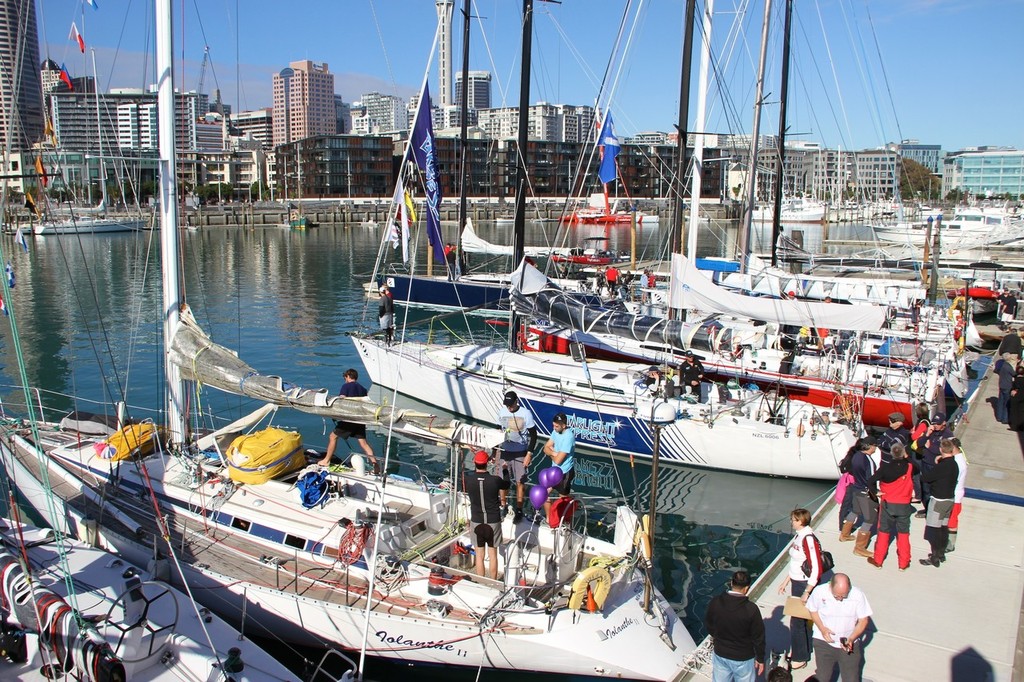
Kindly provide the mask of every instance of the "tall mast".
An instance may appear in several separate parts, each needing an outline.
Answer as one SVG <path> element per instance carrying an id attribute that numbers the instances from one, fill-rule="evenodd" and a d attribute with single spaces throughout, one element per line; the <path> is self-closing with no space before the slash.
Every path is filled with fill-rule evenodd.
<path id="1" fill-rule="evenodd" d="M 740 226 L 739 242 L 738 246 L 740 255 L 742 271 L 746 272 L 753 210 L 756 196 L 758 142 L 761 112 L 763 102 L 764 76 L 765 70 L 771 6 L 771 0 L 765 0 L 765 6 L 762 30 L 760 55 L 755 97 L 754 115 L 752 128 L 747 192 L 744 210 L 744 218 Z"/>
<path id="2" fill-rule="evenodd" d="M 526 193 L 526 174 L 527 170 L 525 156 L 528 143 L 531 55 L 532 37 L 533 0 L 523 0 L 522 48 L 518 136 L 516 154 L 517 163 L 516 182 L 516 197 L 513 240 L 513 268 L 518 268 L 523 260 L 524 254 Z M 519 335 L 517 329 L 519 321 L 513 309 L 510 321 L 510 334 L 509 345 L 512 350 L 520 350 Z"/>
<path id="3" fill-rule="evenodd" d="M 171 355 L 168 351 L 180 323 L 180 294 L 178 240 L 178 211 L 176 175 L 175 100 L 173 60 L 171 0 L 156 0 L 156 25 L 159 151 L 159 192 L 163 290 L 162 294 L 163 316 L 164 369 L 167 386 L 166 419 L 172 443 L 184 442 L 183 400 L 184 390 L 178 369 L 171 361 Z"/>
<path id="4" fill-rule="evenodd" d="M 787 124 L 788 83 L 789 73 L 791 28 L 793 5 L 793 0 L 786 0 L 785 13 L 783 43 L 781 81 L 781 96 L 779 120 L 777 172 L 775 177 L 774 208 L 772 227 L 771 262 L 773 267 L 778 265 L 778 243 L 781 232 L 781 211 L 785 169 L 784 159 Z"/>
<path id="5" fill-rule="evenodd" d="M 689 98 L 691 77 L 693 30 L 696 0 L 687 0 L 684 23 L 684 34 L 680 86 L 680 98 L 677 128 L 678 137 L 677 148 L 677 160 L 675 172 L 676 180 L 670 186 L 679 190 L 678 197 L 673 191 L 672 216 L 671 249 L 673 253 L 681 253 L 687 243 L 684 233 L 687 229 L 684 218 L 683 199 L 685 183 L 687 127 L 689 112 Z M 690 252 L 689 257 L 695 256 Z"/>
<path id="6" fill-rule="evenodd" d="M 461 129 L 460 133 L 461 161 L 460 181 L 459 185 L 460 197 L 457 240 L 458 246 L 456 262 L 456 272 L 461 261 L 462 249 L 461 236 L 466 224 L 467 214 L 468 153 L 468 103 L 469 47 L 471 23 L 471 7 L 470 0 L 464 0 L 463 11 L 464 24 L 463 33 L 462 74 L 462 85 L 460 101 L 460 117 Z"/>
<path id="7" fill-rule="evenodd" d="M 686 254 L 691 258 L 696 258 L 699 213 L 702 191 L 702 174 L 704 147 L 704 132 L 706 125 L 706 116 L 709 67 L 711 59 L 711 37 L 714 0 L 705 0 L 703 20 L 701 55 L 699 71 L 696 118 L 695 123 L 693 162 L 693 170 L 691 174 L 691 197 L 688 239 Z"/>

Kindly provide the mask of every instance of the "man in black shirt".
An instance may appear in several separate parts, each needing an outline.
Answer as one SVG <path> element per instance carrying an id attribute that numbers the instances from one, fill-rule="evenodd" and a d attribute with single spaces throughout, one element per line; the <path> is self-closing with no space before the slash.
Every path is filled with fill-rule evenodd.
<path id="1" fill-rule="evenodd" d="M 470 534 L 474 541 L 476 560 L 475 567 L 477 575 L 486 576 L 484 550 L 486 546 L 490 578 L 497 580 L 497 547 L 502 541 L 499 491 L 509 489 L 510 481 L 489 473 L 487 469 L 490 458 L 487 453 L 481 450 L 474 454 L 474 471 L 465 473 L 465 489 L 470 501 L 471 513 Z"/>
<path id="2" fill-rule="evenodd" d="M 684 352 L 683 361 L 680 366 L 680 383 L 679 387 L 681 392 L 689 392 L 699 397 L 701 396 L 701 383 L 704 377 L 704 369 L 702 364 L 694 355 L 693 351 L 688 350 Z"/>
<path id="3" fill-rule="evenodd" d="M 944 562 L 949 535 L 948 523 L 954 504 L 955 491 L 959 474 L 959 467 L 955 460 L 951 440 L 945 438 L 941 441 L 943 445 L 932 469 L 921 473 L 921 481 L 930 485 L 931 493 L 927 508 L 925 536 L 931 547 L 931 552 L 927 559 L 921 559 L 920 564 L 938 567 Z"/>
<path id="4" fill-rule="evenodd" d="M 746 597 L 752 579 L 747 571 L 740 570 L 733 574 L 729 590 L 713 598 L 708 607 L 705 618 L 705 623 L 708 633 L 713 637 L 713 680 L 752 680 L 764 672 L 765 636 L 764 624 L 759 608 Z"/>
<path id="5" fill-rule="evenodd" d="M 1004 288 L 1000 296 L 996 297 L 999 302 L 999 311 L 1000 327 L 1003 329 L 1008 329 L 1010 324 L 1015 321 L 1018 303 L 1016 296 L 1008 289 Z"/>
<path id="6" fill-rule="evenodd" d="M 892 446 L 898 444 L 908 447 L 911 439 L 911 432 L 904 426 L 905 418 L 903 414 L 899 412 L 894 412 L 889 415 L 889 428 L 884 431 L 877 439 L 877 444 L 881 453 L 882 462 L 888 462 L 892 460 L 891 453 Z"/>

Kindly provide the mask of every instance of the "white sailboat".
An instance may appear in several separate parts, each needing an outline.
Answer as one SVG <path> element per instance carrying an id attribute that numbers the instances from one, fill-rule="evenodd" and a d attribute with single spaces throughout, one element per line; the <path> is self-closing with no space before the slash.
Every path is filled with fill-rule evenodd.
<path id="1" fill-rule="evenodd" d="M 298 676 L 207 609 L 198 607 L 188 595 L 116 555 L 74 540 L 56 537 L 51 529 L 38 529 L 0 519 L 0 573 L 4 578 L 0 586 L 0 637 L 4 654 L 0 662 L 0 677 L 9 682 L 41 682 L 67 676 L 71 679 L 177 682 L 184 680 L 204 680 L 208 682 L 298 680 Z"/>

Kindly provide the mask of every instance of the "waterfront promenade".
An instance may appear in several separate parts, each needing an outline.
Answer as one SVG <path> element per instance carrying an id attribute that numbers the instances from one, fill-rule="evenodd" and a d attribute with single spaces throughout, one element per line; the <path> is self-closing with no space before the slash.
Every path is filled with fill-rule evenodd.
<path id="1" fill-rule="evenodd" d="M 990 372 L 981 383 L 957 432 L 969 461 L 966 497 L 960 519 L 956 549 L 939 569 L 919 564 L 918 559 L 928 556 L 928 545 L 923 539 L 924 519 L 913 519 L 911 534 L 913 565 L 903 574 L 897 570 L 894 543 L 883 569 L 877 569 L 852 554 L 852 543 L 838 542 L 838 506 L 831 500 L 818 511 L 812 523 L 825 549 L 833 552 L 837 571 L 849 574 L 853 584 L 864 590 L 874 613 L 865 648 L 864 680 L 879 682 L 910 682 L 949 680 L 953 682 L 1024 681 L 1024 632 L 1022 628 L 1024 588 L 1024 438 L 995 421 L 991 402 L 997 393 L 997 380 Z M 768 650 L 789 650 L 788 618 L 781 615 L 786 596 L 777 594 L 788 564 L 781 556 L 759 579 L 751 593 L 765 619 Z M 808 667 L 794 672 L 794 680 L 804 681 L 814 673 L 813 659 Z M 709 666 L 686 679 L 710 678 Z"/>

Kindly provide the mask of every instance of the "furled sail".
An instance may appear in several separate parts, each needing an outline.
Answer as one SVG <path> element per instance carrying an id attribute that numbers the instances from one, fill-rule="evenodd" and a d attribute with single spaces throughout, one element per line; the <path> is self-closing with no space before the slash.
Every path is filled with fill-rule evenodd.
<path id="1" fill-rule="evenodd" d="M 169 350 L 171 360 L 179 369 L 183 378 L 233 394 L 246 396 L 270 404 L 288 407 L 327 418 L 367 424 L 394 425 L 395 430 L 406 435 L 426 440 L 456 442 L 472 447 L 491 448 L 502 443 L 503 435 L 499 429 L 475 426 L 425 413 L 376 403 L 366 398 L 355 398 L 333 395 L 325 388 L 310 389 L 290 384 L 280 377 L 262 374 L 240 359 L 236 353 L 212 341 L 197 323 L 189 308 L 184 307 L 181 313 L 181 322 Z"/>
<path id="2" fill-rule="evenodd" d="M 715 312 L 799 327 L 820 327 L 832 329 L 858 331 L 877 331 L 884 328 L 888 317 L 888 308 L 881 306 L 816 303 L 799 300 L 785 300 L 744 296 L 717 285 L 698 271 L 693 262 L 676 253 L 672 259 L 672 280 L 670 294 L 670 307 Z"/>
<path id="3" fill-rule="evenodd" d="M 467 218 L 466 223 L 461 235 L 461 248 L 468 253 L 475 253 L 488 255 L 507 256 L 513 256 L 513 249 L 512 245 L 495 244 L 487 241 L 478 235 L 473 227 L 471 218 Z M 524 247 L 524 255 L 534 257 L 542 257 L 561 252 L 567 252 L 567 249 L 563 249 L 536 247 Z"/>

